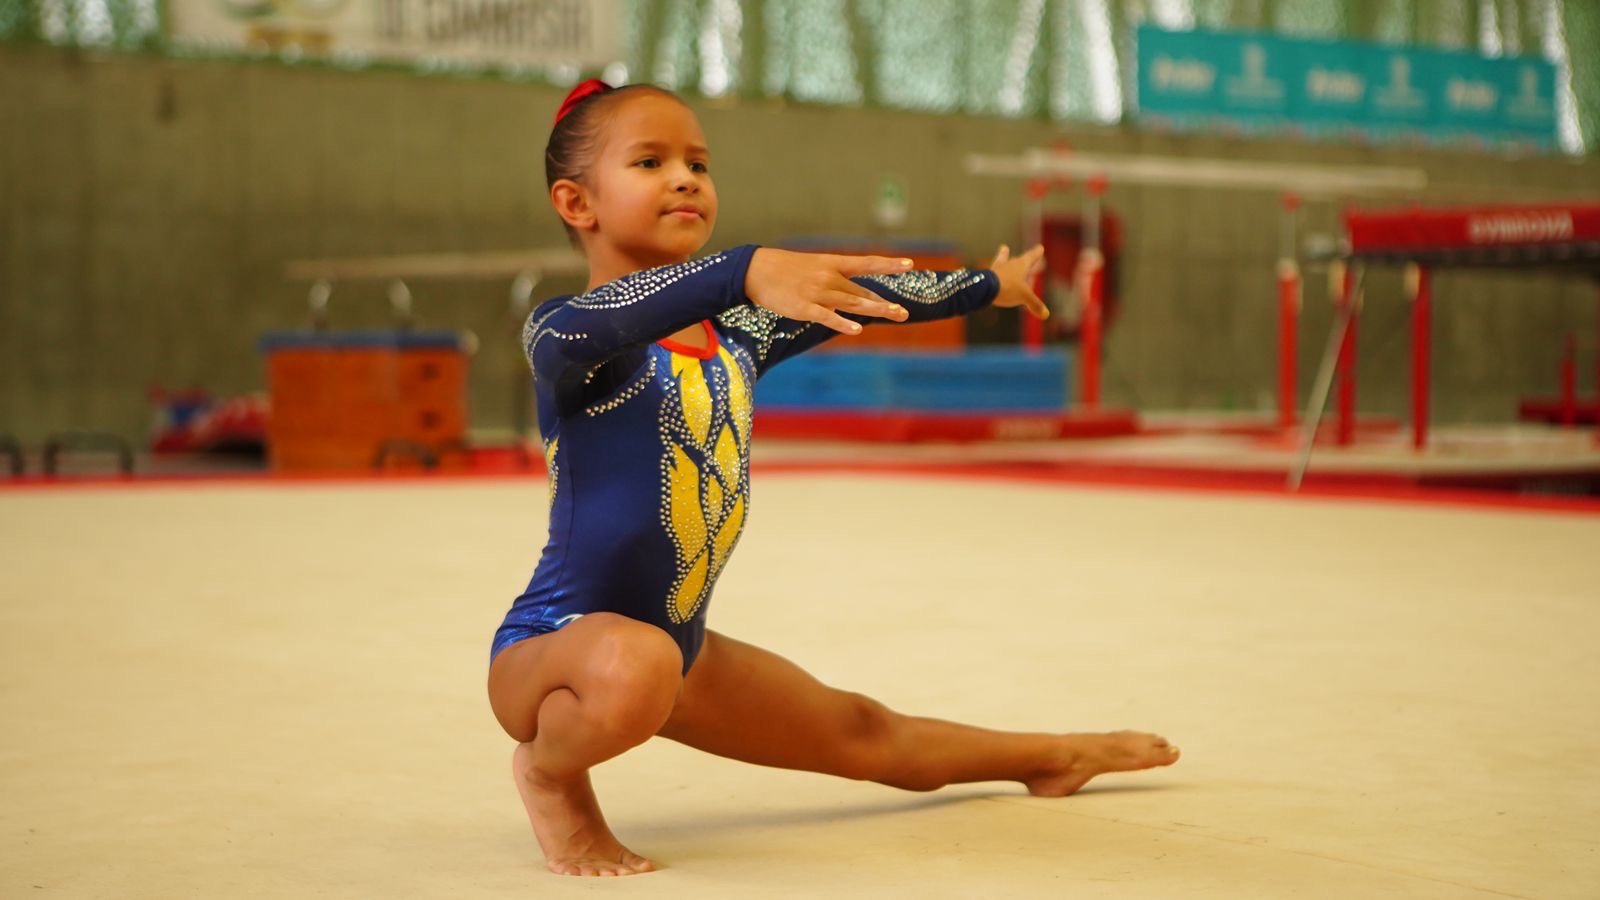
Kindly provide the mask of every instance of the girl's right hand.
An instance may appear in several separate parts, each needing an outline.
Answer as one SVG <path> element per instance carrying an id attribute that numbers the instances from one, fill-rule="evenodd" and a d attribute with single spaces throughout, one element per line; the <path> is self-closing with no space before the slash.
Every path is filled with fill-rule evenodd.
<path id="1" fill-rule="evenodd" d="M 1000 283 L 1000 289 L 993 303 L 995 307 L 1022 307 L 1038 319 L 1049 318 L 1049 307 L 1032 291 L 1032 283 L 1043 263 L 1044 247 L 1036 245 L 1020 256 L 1011 257 L 1008 246 L 1002 244 L 990 265 Z"/>
<path id="2" fill-rule="evenodd" d="M 902 307 L 884 300 L 871 290 L 849 281 L 851 277 L 876 274 L 901 274 L 911 269 L 911 260 L 882 257 L 802 253 L 760 247 L 752 256 L 745 280 L 746 295 L 757 305 L 790 319 L 818 323 L 844 334 L 859 334 L 863 328 L 860 324 L 842 317 L 840 311 L 904 322 L 910 314 Z"/>

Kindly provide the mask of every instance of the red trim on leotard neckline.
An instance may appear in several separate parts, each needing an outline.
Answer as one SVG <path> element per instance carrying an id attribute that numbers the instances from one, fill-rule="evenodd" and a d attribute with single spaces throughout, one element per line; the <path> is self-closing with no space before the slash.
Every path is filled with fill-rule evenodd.
<path id="1" fill-rule="evenodd" d="M 707 338 L 707 347 L 701 348 L 681 343 L 668 338 L 661 339 L 656 343 L 671 352 L 685 354 L 701 360 L 708 360 L 715 357 L 719 348 L 719 341 L 717 333 L 709 320 L 701 320 L 700 325 L 704 328 Z"/>

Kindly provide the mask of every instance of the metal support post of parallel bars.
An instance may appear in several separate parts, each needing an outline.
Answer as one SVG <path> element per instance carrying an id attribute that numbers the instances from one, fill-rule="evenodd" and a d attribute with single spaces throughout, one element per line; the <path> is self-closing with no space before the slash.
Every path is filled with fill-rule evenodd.
<path id="1" fill-rule="evenodd" d="M 1297 194 L 1287 191 L 1282 196 L 1283 215 L 1280 236 L 1280 255 L 1277 268 L 1279 307 L 1279 362 L 1278 381 L 1279 427 L 1291 429 L 1296 421 L 1297 368 L 1298 346 L 1298 320 L 1301 307 L 1301 277 L 1297 259 L 1297 215 L 1301 202 Z"/>
<path id="2" fill-rule="evenodd" d="M 1336 434 L 1336 445 L 1349 446 L 1354 442 L 1356 407 L 1357 330 L 1361 301 L 1360 294 L 1355 288 L 1354 266 L 1346 264 L 1342 269 L 1340 276 L 1338 309 L 1341 315 L 1346 317 L 1348 322 L 1338 351 L 1338 416 Z"/>
<path id="3" fill-rule="evenodd" d="M 1083 219 L 1084 246 L 1080 256 L 1078 292 L 1082 306 L 1080 337 L 1080 401 L 1086 410 L 1093 411 L 1099 408 L 1101 389 L 1100 381 L 1103 322 L 1104 262 L 1101 228 L 1102 197 L 1107 187 L 1105 176 L 1092 176 L 1086 183 Z"/>
<path id="4" fill-rule="evenodd" d="M 1427 445 L 1430 422 L 1431 342 L 1431 273 L 1428 267 L 1412 263 L 1406 270 L 1407 287 L 1412 299 L 1412 394 L 1413 428 L 1412 443 L 1415 450 L 1422 451 Z"/>
<path id="5" fill-rule="evenodd" d="M 1024 246 L 1017 249 L 1020 254 L 1043 242 L 1045 197 L 1051 187 L 1046 179 L 1031 179 L 1025 184 L 1026 208 Z M 1038 353 L 1042 350 L 1044 334 L 1044 322 L 1030 315 L 1023 315 L 1021 325 L 1021 343 L 1029 353 Z M 1044 265 L 1039 267 L 1031 286 L 1037 296 L 1044 298 L 1046 278 Z"/>

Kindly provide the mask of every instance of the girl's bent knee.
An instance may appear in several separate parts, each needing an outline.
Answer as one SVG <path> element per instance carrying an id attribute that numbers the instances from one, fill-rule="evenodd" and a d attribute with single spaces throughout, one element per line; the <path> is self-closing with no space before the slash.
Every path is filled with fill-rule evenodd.
<path id="1" fill-rule="evenodd" d="M 670 684 L 674 693 L 681 679 L 682 655 L 674 640 L 658 627 L 618 616 L 590 646 L 587 661 L 587 676 L 625 689 L 637 689 Z"/>
<path id="2" fill-rule="evenodd" d="M 676 701 L 682 682 L 682 656 L 675 642 L 664 632 L 655 626 L 624 619 L 605 632 L 595 644 L 586 666 L 587 670 L 577 693 L 596 725 L 621 737 L 637 734 L 647 737 L 655 733 L 666 720 Z"/>

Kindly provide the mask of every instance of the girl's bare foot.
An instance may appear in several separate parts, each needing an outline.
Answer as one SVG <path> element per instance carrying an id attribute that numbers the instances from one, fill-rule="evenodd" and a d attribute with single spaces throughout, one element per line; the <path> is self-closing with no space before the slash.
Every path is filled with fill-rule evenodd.
<path id="1" fill-rule="evenodd" d="M 601 813 L 587 772 L 572 780 L 560 781 L 540 777 L 531 766 L 531 744 L 518 745 L 513 758 L 514 779 L 550 871 L 561 875 L 602 876 L 632 875 L 656 870 L 655 863 L 623 847 L 609 829 Z"/>
<path id="2" fill-rule="evenodd" d="M 1069 734 L 1061 737 L 1061 755 L 1059 764 L 1039 775 L 1024 782 L 1031 795 L 1045 797 L 1060 797 L 1073 794 L 1094 777 L 1110 772 L 1132 771 L 1170 765 L 1178 760 L 1180 752 L 1165 739 L 1157 735 L 1131 731 L 1121 731 L 1107 734 Z"/>

